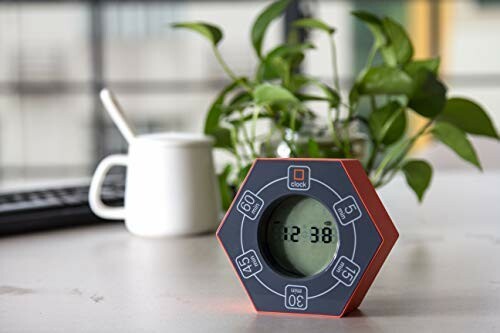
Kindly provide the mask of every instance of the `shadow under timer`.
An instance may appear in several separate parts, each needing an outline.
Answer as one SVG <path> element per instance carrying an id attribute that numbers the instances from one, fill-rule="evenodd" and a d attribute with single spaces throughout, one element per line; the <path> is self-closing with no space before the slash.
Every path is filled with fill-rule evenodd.
<path id="1" fill-rule="evenodd" d="M 253 304 L 256 311 L 341 317 L 358 307 L 398 237 L 398 233 L 358 160 L 351 159 L 256 159 L 231 206 L 218 229 L 217 236 Z"/>

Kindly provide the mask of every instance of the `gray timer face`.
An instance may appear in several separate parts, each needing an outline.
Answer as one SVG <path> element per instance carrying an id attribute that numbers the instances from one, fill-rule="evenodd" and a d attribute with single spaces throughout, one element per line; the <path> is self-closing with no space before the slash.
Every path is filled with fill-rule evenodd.
<path id="1" fill-rule="evenodd" d="M 262 223 L 259 243 L 271 266 L 280 273 L 291 277 L 302 278 L 312 276 L 321 272 L 334 260 L 339 246 L 338 228 L 334 218 L 328 209 L 321 203 L 313 198 L 300 195 L 293 195 L 280 200 L 275 207 L 271 207 L 267 219 Z"/>
<path id="2" fill-rule="evenodd" d="M 249 296 L 256 311 L 337 316 L 342 316 L 358 307 L 360 303 L 397 238 L 398 234 L 359 161 L 347 159 L 257 159 L 253 165 L 217 231 L 217 236 Z"/>

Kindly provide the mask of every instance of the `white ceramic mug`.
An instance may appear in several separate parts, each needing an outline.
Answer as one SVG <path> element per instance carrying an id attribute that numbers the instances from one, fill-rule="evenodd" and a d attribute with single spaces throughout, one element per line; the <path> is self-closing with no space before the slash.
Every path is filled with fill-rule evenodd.
<path id="1" fill-rule="evenodd" d="M 213 164 L 212 151 L 212 139 L 206 136 L 180 133 L 165 133 L 137 136 L 130 142 L 128 155 L 110 155 L 102 160 L 95 171 L 91 184 L 89 194 L 90 207 L 97 216 L 109 219 L 124 219 L 127 228 L 132 234 L 153 237 L 196 234 L 214 230 L 218 223 L 220 200 Z M 110 168 L 117 165 L 127 166 L 124 207 L 111 207 L 104 204 L 100 197 L 103 181 Z"/>

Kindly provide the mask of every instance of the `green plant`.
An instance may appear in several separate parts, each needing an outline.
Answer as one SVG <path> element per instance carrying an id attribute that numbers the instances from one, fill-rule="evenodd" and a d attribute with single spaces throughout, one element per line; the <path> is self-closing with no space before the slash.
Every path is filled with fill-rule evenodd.
<path id="1" fill-rule="evenodd" d="M 234 162 L 227 165 L 219 176 L 224 208 L 228 207 L 236 188 L 246 174 L 254 158 L 272 155 L 265 147 L 270 144 L 271 136 L 279 135 L 288 148 L 291 156 L 350 158 L 354 156 L 352 127 L 356 126 L 366 133 L 369 149 L 362 163 L 374 186 L 378 187 L 388 183 L 399 171 L 404 174 L 408 183 L 421 201 L 431 181 L 432 167 L 427 161 L 408 158 L 409 152 L 419 138 L 430 135 L 451 149 L 464 160 L 481 169 L 480 161 L 467 135 L 480 135 L 499 139 L 496 129 L 483 108 L 469 99 L 447 96 L 447 88 L 438 76 L 439 58 L 417 60 L 413 58 L 413 47 L 407 33 L 401 25 L 389 17 L 380 18 L 367 12 L 359 11 L 351 13 L 366 25 L 373 35 L 374 41 L 365 66 L 360 72 L 346 98 L 340 96 L 334 28 L 319 19 L 311 18 L 300 19 L 293 23 L 294 28 L 285 42 L 267 51 L 263 51 L 263 41 L 269 24 L 283 13 L 290 1 L 280 0 L 266 7 L 256 19 L 251 30 L 251 41 L 258 60 L 257 68 L 251 76 L 241 76 L 233 72 L 220 54 L 218 47 L 223 37 L 222 31 L 214 25 L 202 22 L 176 23 L 174 27 L 192 30 L 202 35 L 210 41 L 216 58 L 231 81 L 219 94 L 208 111 L 205 126 L 205 133 L 215 137 L 215 146 L 229 152 L 234 158 Z M 307 53 L 316 47 L 310 43 L 298 43 L 295 37 L 297 29 L 317 30 L 327 37 L 331 54 L 332 80 L 331 85 L 298 70 Z M 325 147 L 320 145 L 312 134 L 305 145 L 298 145 L 296 132 L 318 115 L 312 111 L 311 102 L 324 102 L 327 106 L 325 123 L 332 145 Z M 414 133 L 407 130 L 407 117 L 414 112 L 426 120 Z M 270 123 L 269 133 L 263 135 L 256 133 L 262 122 Z"/>

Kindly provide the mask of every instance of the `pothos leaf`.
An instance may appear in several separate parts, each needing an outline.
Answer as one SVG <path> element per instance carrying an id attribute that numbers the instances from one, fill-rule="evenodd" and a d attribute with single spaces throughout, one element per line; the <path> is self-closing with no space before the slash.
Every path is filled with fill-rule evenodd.
<path id="1" fill-rule="evenodd" d="M 446 103 L 446 96 L 447 88 L 433 73 L 426 69 L 420 69 L 413 78 L 414 86 L 409 102 L 409 107 L 424 117 L 432 118 L 442 112 Z"/>
<path id="2" fill-rule="evenodd" d="M 284 77 L 286 73 L 290 70 L 286 60 L 277 56 L 276 58 L 267 59 L 263 59 L 261 63 L 258 66 L 256 77 L 256 82 L 262 82 L 277 79 L 281 77 Z"/>
<path id="3" fill-rule="evenodd" d="M 379 67 L 371 67 L 362 78 L 358 84 L 358 92 L 362 94 L 368 94 L 372 95 L 383 94 L 395 95 L 399 94 L 408 95 L 412 93 L 414 88 L 412 78 L 402 70 L 394 67 L 381 66 Z"/>
<path id="4" fill-rule="evenodd" d="M 397 22 L 390 18 L 387 17 L 382 20 L 382 25 L 389 41 L 386 45 L 381 48 L 381 53 L 387 65 L 394 66 L 401 64 L 405 64 L 413 57 L 413 46 L 404 28 Z"/>
<path id="5" fill-rule="evenodd" d="M 238 82 L 233 82 L 225 87 L 219 94 L 210 107 L 206 117 L 205 122 L 204 133 L 209 134 L 213 133 L 219 126 L 221 116 L 224 111 L 224 107 L 223 104 L 227 94 L 234 90 L 238 86 Z"/>
<path id="6" fill-rule="evenodd" d="M 430 164 L 423 160 L 419 160 L 415 159 L 407 161 L 402 167 L 402 170 L 405 176 L 407 182 L 417 196 L 419 201 L 421 202 L 425 193 L 429 186 L 432 178 L 432 168 Z"/>
<path id="7" fill-rule="evenodd" d="M 313 138 L 309 138 L 308 143 L 308 153 L 309 157 L 316 158 L 317 158 L 321 157 L 321 154 L 319 146 L 317 140 L 316 142 Z"/>
<path id="8" fill-rule="evenodd" d="M 207 114 L 205 121 L 204 133 L 213 137 L 215 142 L 214 143 L 214 147 L 219 148 L 224 148 L 230 150 L 234 149 L 230 130 L 221 126 L 221 119 L 222 115 L 226 112 L 226 108 L 224 104 L 225 99 L 228 94 L 238 87 L 239 83 L 237 82 L 233 82 L 224 88 L 220 93 L 212 104 Z"/>
<path id="9" fill-rule="evenodd" d="M 313 79 L 308 76 L 300 74 L 294 74 L 290 79 L 289 91 L 295 92 L 298 91 L 308 83 L 311 79 Z"/>
<path id="10" fill-rule="evenodd" d="M 299 44 L 288 44 L 280 45 L 269 52 L 266 56 L 267 59 L 278 57 L 286 58 L 288 56 L 292 55 L 299 54 L 306 50 L 314 49 L 316 47 L 311 43 L 301 43 Z"/>
<path id="11" fill-rule="evenodd" d="M 374 36 L 375 42 L 376 47 L 380 47 L 387 44 L 387 36 L 385 31 L 383 27 L 382 21 L 376 16 L 368 12 L 364 11 L 354 11 L 350 13 L 360 20 L 365 23 Z"/>
<path id="12" fill-rule="evenodd" d="M 314 45 L 310 43 L 303 43 L 301 44 L 288 44 L 280 45 L 269 52 L 261 62 L 257 72 L 257 81 L 261 82 L 265 80 L 271 80 L 276 78 L 283 77 L 292 69 L 295 64 L 293 61 L 302 57 L 305 50 L 314 49 Z"/>
<path id="13" fill-rule="evenodd" d="M 327 24 L 323 21 L 319 19 L 311 18 L 305 18 L 294 21 L 293 24 L 292 22 L 293 27 L 300 28 L 314 29 L 318 30 L 323 31 L 329 34 L 333 34 L 335 32 L 335 28 L 332 27 Z"/>
<path id="14" fill-rule="evenodd" d="M 292 103 L 297 103 L 298 99 L 288 90 L 282 86 L 266 83 L 259 85 L 254 89 L 254 99 L 257 105 L 269 105 L 277 103 L 285 102 Z"/>
<path id="15" fill-rule="evenodd" d="M 200 34 L 206 38 L 215 46 L 222 40 L 223 36 L 222 30 L 216 26 L 212 24 L 203 22 L 181 22 L 172 24 L 172 28 L 182 28 L 190 30 L 196 32 Z"/>
<path id="16" fill-rule="evenodd" d="M 231 132 L 229 129 L 222 127 L 218 127 L 210 133 L 208 134 L 214 138 L 214 147 L 217 148 L 222 148 L 226 149 L 230 151 L 234 150 L 233 144 L 231 136 Z"/>
<path id="17" fill-rule="evenodd" d="M 411 61 L 404 66 L 404 70 L 411 76 L 415 76 L 418 71 L 422 69 L 425 69 L 431 72 L 436 75 L 438 74 L 438 71 L 440 63 L 440 57 L 435 57 L 437 58 L 433 58 L 421 60 L 415 60 Z"/>
<path id="18" fill-rule="evenodd" d="M 246 165 L 242 167 L 241 167 L 237 174 L 238 184 L 241 184 L 244 180 L 252 166 L 252 163 L 250 163 Z"/>
<path id="19" fill-rule="evenodd" d="M 242 91 L 238 93 L 237 93 L 229 100 L 228 105 L 228 111 L 233 110 L 241 110 L 250 105 L 253 99 L 252 95 L 248 92 L 246 91 Z"/>
<path id="20" fill-rule="evenodd" d="M 481 169 L 480 163 L 474 148 L 464 132 L 460 129 L 448 123 L 442 122 L 437 122 L 432 129 L 432 132 L 434 136 L 451 149 L 464 160 L 469 162 L 474 165 L 478 168 Z"/>
<path id="21" fill-rule="evenodd" d="M 358 103 L 360 96 L 359 90 L 360 84 L 357 82 L 355 82 L 349 92 L 349 96 L 348 97 L 349 101 L 349 105 L 352 106 L 356 105 Z"/>
<path id="22" fill-rule="evenodd" d="M 285 10 L 289 3 L 289 0 L 280 0 L 271 4 L 263 10 L 257 18 L 252 27 L 251 38 L 254 49 L 257 54 L 259 58 L 262 58 L 262 46 L 264 37 L 268 27 L 270 23 L 282 14 Z"/>
<path id="23" fill-rule="evenodd" d="M 338 106 L 340 102 L 340 95 L 333 89 L 327 85 L 321 82 L 316 82 L 315 84 L 323 93 L 326 99 L 328 100 L 330 107 L 334 108 Z"/>
<path id="24" fill-rule="evenodd" d="M 473 101 L 465 98 L 452 98 L 447 100 L 443 113 L 439 117 L 440 121 L 445 121 L 458 127 L 468 133 L 472 134 L 485 136 L 498 139 L 499 137 L 492 121 L 482 107 Z"/>
<path id="25" fill-rule="evenodd" d="M 370 128 L 372 131 L 377 141 L 389 145 L 399 140 L 404 134 L 406 127 L 406 114 L 402 106 L 398 102 L 392 101 L 382 107 L 375 110 L 370 114 L 369 121 Z"/>
<path id="26" fill-rule="evenodd" d="M 302 98 L 302 100 L 321 100 L 328 101 L 330 107 L 334 108 L 338 106 L 340 102 L 340 97 L 339 93 L 332 88 L 326 84 L 317 79 L 309 77 L 303 77 L 304 81 L 303 80 L 302 86 L 312 86 L 318 88 L 323 94 L 323 96 L 319 96 L 304 94 L 299 94 Z"/>

